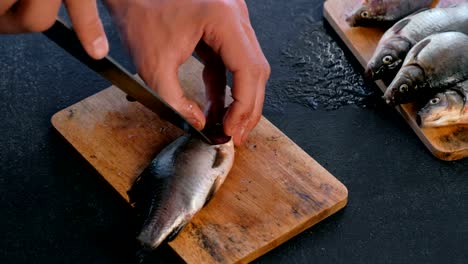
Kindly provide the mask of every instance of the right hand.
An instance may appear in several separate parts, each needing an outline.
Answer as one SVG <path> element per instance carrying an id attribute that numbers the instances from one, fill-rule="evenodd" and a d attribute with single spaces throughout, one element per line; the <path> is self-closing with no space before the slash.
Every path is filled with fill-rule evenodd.
<path id="1" fill-rule="evenodd" d="M 233 137 L 235 145 L 241 145 L 261 118 L 266 84 L 270 74 L 270 67 L 262 51 L 250 22 L 247 6 L 244 0 L 106 0 L 112 15 L 126 41 L 139 73 L 143 80 L 159 94 L 167 102 L 198 128 L 203 128 L 206 122 L 204 114 L 197 104 L 186 97 L 178 80 L 178 69 L 195 51 L 205 65 L 203 76 L 209 103 L 212 109 L 208 115 L 216 115 L 215 120 L 222 120 L 225 134 Z M 231 72 L 233 76 L 232 98 L 233 102 L 224 115 L 224 95 L 226 84 L 226 70 Z"/>
<path id="2" fill-rule="evenodd" d="M 62 0 L 0 0 L 0 33 L 11 34 L 30 32 L 41 32 L 46 30 L 53 25 L 56 19 Z M 89 55 L 96 59 L 100 59 L 107 55 L 109 48 L 108 42 L 100 19 L 98 13 L 96 0 L 64 0 L 68 12 L 74 28 L 82 44 Z"/>

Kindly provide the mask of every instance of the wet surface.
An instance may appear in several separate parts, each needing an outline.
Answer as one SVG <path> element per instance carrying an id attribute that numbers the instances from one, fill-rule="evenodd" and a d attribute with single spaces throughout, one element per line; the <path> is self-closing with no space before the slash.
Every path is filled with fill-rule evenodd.
<path id="1" fill-rule="evenodd" d="M 277 100 L 281 103 L 294 102 L 313 109 L 323 108 L 328 110 L 337 109 L 346 105 L 354 104 L 362 106 L 366 105 L 367 98 L 373 94 L 373 90 L 364 86 L 363 76 L 355 71 L 351 65 L 346 59 L 343 51 L 333 39 L 326 33 L 323 22 L 312 22 L 306 19 L 305 26 L 305 31 L 301 33 L 298 39 L 290 42 L 287 47 L 282 52 L 282 66 L 293 69 L 295 74 L 292 78 L 273 84 L 273 88 L 282 87 L 275 93 L 280 99 Z"/>
<path id="2" fill-rule="evenodd" d="M 252 21 L 263 49 L 272 67 L 272 74 L 267 91 L 264 115 L 349 188 L 349 203 L 345 209 L 306 231 L 258 259 L 255 263 L 465 263 L 468 257 L 466 246 L 468 242 L 468 161 L 442 162 L 433 157 L 397 112 L 383 105 L 381 101 L 366 102 L 366 95 L 377 98 L 381 95 L 359 77 L 362 71 L 332 32 L 322 22 L 322 0 L 298 0 L 282 1 L 248 1 Z M 134 215 L 127 203 L 51 127 L 50 118 L 56 112 L 110 85 L 68 56 L 40 34 L 14 36 L 0 36 L 0 162 L 0 263 L 132 263 L 135 257 Z M 132 66 L 108 17 L 104 12 L 105 27 L 111 41 L 112 55 L 127 67 Z M 164 245 L 154 255 L 152 263 L 174 263 L 175 255 Z"/>

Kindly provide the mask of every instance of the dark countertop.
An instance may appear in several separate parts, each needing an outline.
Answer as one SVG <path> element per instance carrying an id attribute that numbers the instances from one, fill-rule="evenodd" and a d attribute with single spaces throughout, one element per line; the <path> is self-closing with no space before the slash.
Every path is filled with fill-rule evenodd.
<path id="1" fill-rule="evenodd" d="M 349 188 L 349 203 L 345 209 L 306 231 L 258 259 L 258 263 L 466 263 L 468 259 L 468 161 L 442 162 L 433 157 L 397 112 L 384 106 L 379 99 L 380 94 L 374 86 L 365 82 L 361 76 L 362 70 L 322 19 L 322 0 L 298 0 L 282 1 L 248 1 L 252 22 L 273 70 L 268 87 L 264 115 Z M 0 263 L 129 263 L 134 255 L 133 217 L 130 208 L 120 197 L 51 126 L 50 119 L 54 113 L 110 85 L 70 57 L 40 34 L 0 36 L 0 118 L 4 123 L 0 128 L 0 235 Z M 103 15 L 112 46 L 112 55 L 129 67 L 131 66 L 105 11 Z M 155 263 L 172 263 L 175 257 L 169 249 L 162 247 L 154 256 Z"/>

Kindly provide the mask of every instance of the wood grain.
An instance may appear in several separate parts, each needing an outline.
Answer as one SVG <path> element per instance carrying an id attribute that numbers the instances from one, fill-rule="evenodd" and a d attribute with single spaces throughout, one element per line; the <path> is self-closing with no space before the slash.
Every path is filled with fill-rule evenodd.
<path id="1" fill-rule="evenodd" d="M 251 134 L 245 146 L 236 149 L 236 157 L 234 165 L 226 181 L 210 203 L 197 214 L 191 222 L 170 245 L 187 263 L 246 263 L 264 254 L 299 233 L 334 213 L 345 206 L 347 202 L 347 188 L 266 119 L 263 118 Z M 126 100 L 124 94 L 115 87 L 111 87 L 55 114 L 52 119 L 53 125 L 97 170 L 124 198 L 128 200 L 127 192 L 136 178 L 160 150 L 182 133 L 178 129 L 164 121 L 138 103 L 131 103 Z M 192 58 L 181 67 L 179 75 L 182 85 L 188 94 L 203 105 L 203 83 L 201 79 L 202 64 Z"/>
<path id="2" fill-rule="evenodd" d="M 365 68 L 385 30 L 377 28 L 364 28 L 362 27 L 352 28 L 346 23 L 345 18 L 361 1 L 359 0 L 350 0 L 346 1 L 338 0 L 327 0 L 324 5 L 324 16 L 337 33 L 361 64 Z M 421 140 L 436 157 L 443 160 L 456 160 L 464 158 L 468 156 L 468 126 L 455 126 L 436 128 L 420 128 L 416 121 L 417 113 L 421 106 L 416 104 L 407 104 L 396 107 Z M 433 6 L 447 6 L 456 3 L 460 3 L 467 0 L 442 0 L 434 2 Z M 382 91 L 386 91 L 386 85 L 382 82 L 378 80 L 377 84 Z"/>

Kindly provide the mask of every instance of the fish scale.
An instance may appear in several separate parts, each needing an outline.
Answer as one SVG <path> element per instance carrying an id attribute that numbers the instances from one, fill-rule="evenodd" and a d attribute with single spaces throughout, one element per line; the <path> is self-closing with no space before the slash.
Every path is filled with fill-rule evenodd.
<path id="1" fill-rule="evenodd" d="M 458 32 L 446 32 L 432 35 L 424 39 L 411 49 L 398 73 L 385 92 L 384 99 L 390 104 L 399 104 L 406 103 L 417 100 L 421 96 L 428 95 L 447 88 L 468 79 L 468 35 Z"/>
<path id="2" fill-rule="evenodd" d="M 450 85 L 453 85 L 463 80 L 468 79 L 468 35 L 461 33 L 450 32 L 446 33 L 437 34 L 427 38 L 431 42 L 416 54 L 417 49 L 412 49 L 409 53 L 402 66 L 416 64 L 423 68 L 426 78 L 427 83 L 432 89 L 445 88 Z"/>
<path id="3" fill-rule="evenodd" d="M 468 2 L 460 5 L 444 8 L 436 8 L 420 12 L 410 16 L 400 21 L 388 30 L 384 34 L 379 42 L 377 47 L 367 65 L 366 70 L 367 74 L 372 75 L 373 79 L 380 79 L 386 77 L 393 77 L 397 70 L 398 70 L 410 49 L 425 37 L 438 33 L 452 31 L 462 32 L 468 35 Z M 383 63 L 383 58 L 390 54 L 393 58 L 392 64 L 387 65 Z M 408 42 L 402 44 L 402 40 Z"/>
<path id="4" fill-rule="evenodd" d="M 420 127 L 439 127 L 453 125 L 462 125 L 468 124 L 468 106 L 467 102 L 468 96 L 468 80 L 463 81 L 441 93 L 439 93 L 426 104 L 418 113 L 418 123 Z"/>
<path id="5" fill-rule="evenodd" d="M 429 8 L 433 1 L 434 0 L 364 0 L 362 4 L 358 6 L 354 12 L 346 18 L 347 22 L 352 26 L 377 26 L 380 24 L 384 24 L 393 23 L 402 18 L 423 8 Z M 362 16 L 365 11 L 366 16 Z"/>
<path id="6" fill-rule="evenodd" d="M 167 239 L 172 239 L 210 199 L 224 181 L 234 162 L 234 147 L 232 139 L 224 144 L 210 145 L 199 139 L 187 136 L 182 136 L 162 150 L 141 175 L 132 187 L 129 193 L 132 202 L 145 222 L 137 239 L 147 248 L 154 249 Z"/>

